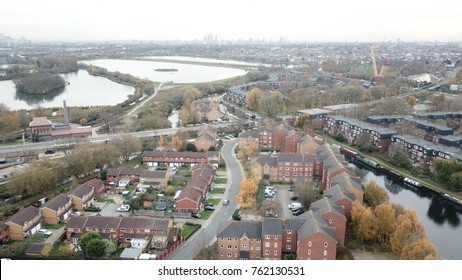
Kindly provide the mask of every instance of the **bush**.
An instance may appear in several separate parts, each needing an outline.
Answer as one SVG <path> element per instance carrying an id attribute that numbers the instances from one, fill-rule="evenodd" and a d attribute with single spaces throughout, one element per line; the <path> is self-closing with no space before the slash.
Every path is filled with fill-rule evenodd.
<path id="1" fill-rule="evenodd" d="M 241 219 L 241 214 L 240 209 L 235 209 L 234 213 L 233 211 L 232 219 L 238 221 L 242 220 Z"/>

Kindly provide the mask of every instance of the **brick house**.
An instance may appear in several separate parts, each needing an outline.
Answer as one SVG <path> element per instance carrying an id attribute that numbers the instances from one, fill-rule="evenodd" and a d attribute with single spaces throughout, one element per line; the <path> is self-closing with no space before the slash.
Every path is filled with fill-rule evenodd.
<path id="1" fill-rule="evenodd" d="M 214 121 L 218 120 L 221 116 L 221 113 L 219 109 L 219 104 L 215 101 L 211 100 L 213 101 L 194 101 L 192 105 L 194 110 L 196 111 L 197 117 L 200 121 Z"/>
<path id="2" fill-rule="evenodd" d="M 44 224 L 58 224 L 59 222 L 67 220 L 70 216 L 73 207 L 72 200 L 68 194 L 59 194 L 51 199 L 42 206 L 40 208 L 41 213 L 44 219 Z"/>
<path id="3" fill-rule="evenodd" d="M 81 211 L 85 208 L 91 206 L 94 202 L 95 198 L 105 189 L 103 182 L 98 179 L 93 179 L 86 182 L 76 187 L 69 191 L 69 195 L 72 201 L 73 206 L 77 211 Z"/>
<path id="4" fill-rule="evenodd" d="M 169 175 L 167 171 L 141 171 L 139 178 L 139 183 L 136 187 L 145 186 L 149 186 L 161 189 L 165 188 L 168 185 Z"/>
<path id="5" fill-rule="evenodd" d="M 47 117 L 34 117 L 32 121 L 29 124 L 30 129 L 31 131 L 31 135 L 42 136 L 47 136 L 51 135 L 52 127 L 52 122 L 47 119 Z"/>
<path id="6" fill-rule="evenodd" d="M 212 147 L 216 148 L 217 144 L 217 130 L 207 124 L 205 127 L 198 131 L 198 135 L 194 142 L 195 145 L 198 151 L 207 151 Z"/>
<path id="7" fill-rule="evenodd" d="M 306 135 L 300 138 L 297 152 L 303 154 L 315 154 L 316 149 L 321 145 L 315 139 L 309 135 Z"/>
<path id="8" fill-rule="evenodd" d="M 6 220 L 5 225 L 8 225 L 9 236 L 11 240 L 23 240 L 37 232 L 41 227 L 43 218 L 39 209 L 32 206 L 30 206 L 21 210 Z"/>
<path id="9" fill-rule="evenodd" d="M 336 258 L 336 248 L 337 244 L 335 228 L 329 226 L 322 217 L 310 210 L 294 219 L 280 220 L 282 219 L 265 219 L 261 222 L 247 221 L 225 221 L 220 223 L 217 232 L 217 243 L 218 257 L 220 260 L 257 259 L 282 259 L 282 253 L 296 253 L 298 260 L 324 260 L 322 259 L 333 260 Z"/>
<path id="10" fill-rule="evenodd" d="M 217 237 L 218 259 L 221 260 L 236 260 L 241 259 L 256 260 L 261 259 L 261 253 L 262 223 L 260 222 L 240 221 L 242 222 L 227 221 L 225 222 L 220 222 L 217 232 Z"/>
<path id="11" fill-rule="evenodd" d="M 245 147 L 250 145 L 254 145 L 255 147 L 259 147 L 259 131 L 253 130 L 255 131 L 245 131 L 238 135 L 238 145 L 239 149 L 241 149 Z"/>
<path id="12" fill-rule="evenodd" d="M 344 213 L 344 209 L 328 199 L 326 196 L 316 201 L 311 204 L 310 209 L 311 210 L 322 217 L 323 217 L 330 227 L 334 227 L 336 231 L 336 240 L 341 244 L 343 244 L 345 240 L 346 227 L 347 219 Z"/>
<path id="13" fill-rule="evenodd" d="M 106 175 L 106 180 L 109 181 L 118 181 L 122 179 L 129 179 L 131 183 L 135 182 L 139 182 L 140 175 L 142 171 L 141 169 L 135 168 L 129 168 L 120 167 L 116 168 L 109 168 Z"/>
<path id="14" fill-rule="evenodd" d="M 282 232 L 283 224 L 281 219 L 277 219 L 265 218 L 262 223 L 262 259 L 273 260 L 281 260 L 283 246 L 282 245 Z"/>
<path id="15" fill-rule="evenodd" d="M 351 215 L 352 204 L 355 200 L 355 195 L 349 192 L 338 184 L 337 184 L 333 186 L 324 191 L 324 196 L 326 196 L 330 201 L 334 202 L 337 206 L 341 206 L 344 210 L 345 215 L 348 219 Z"/>
<path id="16" fill-rule="evenodd" d="M 186 188 L 193 188 L 197 190 L 201 195 L 202 199 L 206 199 L 205 198 L 209 190 L 210 186 L 209 182 L 204 179 L 204 178 L 197 176 L 192 176 L 188 181 Z"/>
<path id="17" fill-rule="evenodd" d="M 82 235 L 88 232 L 99 232 L 103 238 L 112 240 L 119 241 L 125 246 L 129 245 L 131 240 L 135 238 L 148 239 L 150 243 L 154 236 L 164 236 L 167 242 L 173 227 L 173 221 L 169 219 L 169 220 L 144 217 L 118 217 L 96 216 L 89 216 L 87 217 L 74 217 L 70 218 L 68 223 L 65 228 L 66 236 L 68 241 L 73 244 L 78 244 L 78 241 Z"/>
<path id="18" fill-rule="evenodd" d="M 356 178 L 351 176 L 346 173 L 340 173 L 332 178 L 328 189 L 332 187 L 337 185 L 341 188 L 350 193 L 354 195 L 355 199 L 356 200 L 357 200 L 361 203 L 363 202 L 364 192 L 363 187 L 361 183 L 360 178 Z"/>
<path id="19" fill-rule="evenodd" d="M 221 154 L 218 152 L 185 152 L 163 151 L 144 151 L 142 157 L 142 162 L 147 166 L 175 166 L 179 167 L 183 165 L 189 166 L 193 166 L 197 164 L 205 163 L 210 164 L 213 166 L 217 166 L 221 159 Z"/>
<path id="20" fill-rule="evenodd" d="M 297 118 L 298 118 L 303 115 L 307 115 L 309 118 L 309 124 L 308 126 L 310 130 L 322 130 L 325 126 L 327 116 L 332 112 L 329 110 L 322 109 L 318 108 L 313 108 L 315 109 L 309 109 L 296 111 L 295 114 Z"/>
<path id="21" fill-rule="evenodd" d="M 291 130 L 286 133 L 286 134 L 284 138 L 283 146 L 281 150 L 281 152 L 286 153 L 297 153 L 299 150 L 300 141 L 303 135 L 302 133 L 296 132 L 295 130 Z"/>
<path id="22" fill-rule="evenodd" d="M 189 187 L 191 188 L 186 188 L 181 191 L 180 194 L 176 200 L 175 205 L 176 203 L 176 210 L 180 212 L 188 212 L 197 213 L 201 210 L 203 198 L 201 192 L 195 188 Z"/>

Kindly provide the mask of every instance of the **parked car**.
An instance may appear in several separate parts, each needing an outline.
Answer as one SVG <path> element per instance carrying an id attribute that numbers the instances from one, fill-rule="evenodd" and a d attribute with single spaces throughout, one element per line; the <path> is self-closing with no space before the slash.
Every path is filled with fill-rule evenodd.
<path id="1" fill-rule="evenodd" d="M 304 210 L 300 208 L 297 209 L 293 211 L 292 210 L 292 214 L 295 216 L 298 216 L 304 213 Z"/>
<path id="2" fill-rule="evenodd" d="M 176 165 L 175 167 L 174 165 L 171 169 L 172 171 L 176 171 L 177 169 Z"/>
<path id="3" fill-rule="evenodd" d="M 201 214 L 199 213 L 192 213 L 191 216 L 193 218 L 200 219 L 201 218 Z"/>
<path id="4" fill-rule="evenodd" d="M 98 206 L 93 205 L 91 206 L 90 206 L 84 209 L 84 211 L 91 212 L 100 212 L 101 210 L 102 209 Z"/>
<path id="5" fill-rule="evenodd" d="M 229 200 L 227 199 L 226 198 L 223 202 L 223 206 L 224 204 L 225 206 L 229 204 Z"/>
<path id="6" fill-rule="evenodd" d="M 54 154 L 55 152 L 55 150 L 53 149 L 48 149 L 43 153 L 48 154 Z"/>
<path id="7" fill-rule="evenodd" d="M 71 216 L 76 217 L 83 216 L 83 213 L 78 211 L 77 211 L 73 213 L 72 212 Z"/>
<path id="8" fill-rule="evenodd" d="M 36 232 L 42 235 L 49 236 L 53 235 L 52 234 L 52 232 L 48 230 L 44 229 L 40 229 Z"/>
<path id="9" fill-rule="evenodd" d="M 204 210 L 211 211 L 215 210 L 214 206 L 209 204 L 204 206 Z"/>
<path id="10" fill-rule="evenodd" d="M 118 212 L 128 212 L 130 210 L 130 206 L 128 204 L 124 204 L 122 205 L 118 208 L 117 209 Z"/>
<path id="11" fill-rule="evenodd" d="M 295 201 L 299 199 L 300 198 L 296 195 L 294 195 L 290 197 L 290 200 Z"/>

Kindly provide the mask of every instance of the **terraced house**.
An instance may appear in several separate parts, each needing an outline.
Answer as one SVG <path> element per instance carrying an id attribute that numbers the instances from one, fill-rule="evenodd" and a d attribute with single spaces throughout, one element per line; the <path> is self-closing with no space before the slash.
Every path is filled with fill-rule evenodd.
<path id="1" fill-rule="evenodd" d="M 44 219 L 44 223 L 49 224 L 57 224 L 60 222 L 67 220 L 70 216 L 73 206 L 71 197 L 67 194 L 59 194 L 51 199 L 42 206 L 40 208 L 41 213 Z"/>

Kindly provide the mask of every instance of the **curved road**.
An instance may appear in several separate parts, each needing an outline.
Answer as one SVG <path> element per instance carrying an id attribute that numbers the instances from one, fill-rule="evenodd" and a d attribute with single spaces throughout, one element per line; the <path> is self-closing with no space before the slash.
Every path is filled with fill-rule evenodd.
<path id="1" fill-rule="evenodd" d="M 216 208 L 213 214 L 202 226 L 198 231 L 175 251 L 167 257 L 167 259 L 176 260 L 192 260 L 200 251 L 203 248 L 211 245 L 215 242 L 218 226 L 221 221 L 226 221 L 230 220 L 233 212 L 236 207 L 236 199 L 239 189 L 239 184 L 243 177 L 243 171 L 242 167 L 236 158 L 234 152 L 234 150 L 237 145 L 237 139 L 225 141 L 221 152 L 226 163 L 227 169 L 228 184 L 224 196 L 231 201 L 227 206 L 223 206 L 221 202 Z"/>

